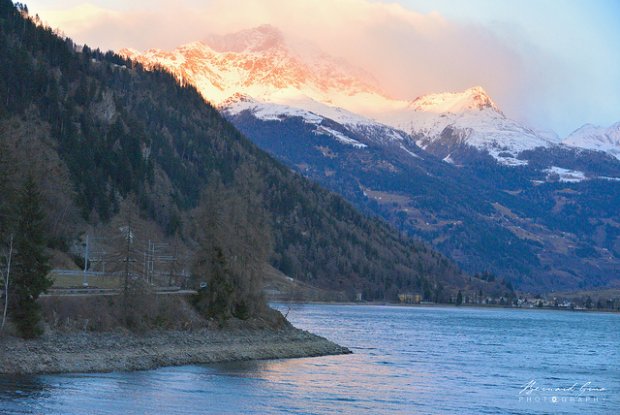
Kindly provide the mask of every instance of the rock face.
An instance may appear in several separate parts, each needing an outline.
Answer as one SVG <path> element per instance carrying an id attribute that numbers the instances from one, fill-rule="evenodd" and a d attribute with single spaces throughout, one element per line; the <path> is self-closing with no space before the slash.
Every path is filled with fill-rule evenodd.
<path id="1" fill-rule="evenodd" d="M 120 54 L 140 62 L 147 68 L 162 66 L 169 70 L 179 79 L 194 85 L 207 100 L 216 106 L 239 91 L 262 101 L 284 103 L 302 96 L 323 102 L 334 100 L 334 104 L 341 106 L 352 97 L 364 95 L 381 95 L 372 77 L 361 70 L 319 51 L 295 45 L 288 41 L 278 29 L 268 25 L 264 25 L 224 36 L 210 36 L 206 39 L 181 46 L 172 51 L 151 49 L 142 53 L 131 49 L 119 50 Z"/>
<path id="2" fill-rule="evenodd" d="M 157 367 L 242 360 L 293 358 L 343 354 L 350 354 L 350 350 L 326 339 L 298 329 L 289 327 L 281 330 L 255 330 L 240 329 L 215 331 L 206 329 L 194 332 L 182 331 L 161 331 L 139 335 L 116 332 L 104 333 L 84 332 L 52 335 L 38 340 L 26 341 L 14 338 L 0 338 L 0 374 L 17 374 L 124 371 L 152 369 Z"/>

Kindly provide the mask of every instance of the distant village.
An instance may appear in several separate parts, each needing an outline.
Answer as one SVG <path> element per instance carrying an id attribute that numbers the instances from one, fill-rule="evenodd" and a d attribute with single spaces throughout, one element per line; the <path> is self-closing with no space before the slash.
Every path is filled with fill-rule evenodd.
<path id="1" fill-rule="evenodd" d="M 464 305 L 487 306 L 499 306 L 517 308 L 540 308 L 574 310 L 583 310 L 620 311 L 620 296 L 607 299 L 599 298 L 595 300 L 588 296 L 577 298 L 560 297 L 543 295 L 507 297 L 502 296 L 496 297 L 461 294 L 460 300 L 458 296 L 450 296 L 449 304 Z M 420 293 L 401 293 L 398 296 L 400 304 L 411 304 L 426 305 L 437 304 L 431 301 L 425 301 Z"/>

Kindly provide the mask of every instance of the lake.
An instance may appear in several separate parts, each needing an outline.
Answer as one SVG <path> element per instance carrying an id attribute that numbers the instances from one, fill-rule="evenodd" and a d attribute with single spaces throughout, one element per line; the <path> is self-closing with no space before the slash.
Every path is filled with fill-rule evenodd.
<path id="1" fill-rule="evenodd" d="M 0 414 L 13 414 L 335 414 L 620 414 L 620 315 L 539 310 L 335 305 L 275 305 L 297 326 L 324 336 L 350 348 L 354 355 L 178 367 L 130 373 L 48 375 L 13 378 L 0 377 Z"/>

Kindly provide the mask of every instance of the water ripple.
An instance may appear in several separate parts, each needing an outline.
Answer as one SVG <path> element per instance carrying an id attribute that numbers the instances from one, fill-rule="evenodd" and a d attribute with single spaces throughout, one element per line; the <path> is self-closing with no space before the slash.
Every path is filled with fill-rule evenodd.
<path id="1" fill-rule="evenodd" d="M 0 413 L 9 415 L 24 414 L 64 415 L 81 414 L 103 415 L 200 414 L 441 414 L 620 414 L 620 316 L 611 314 L 578 313 L 518 310 L 455 308 L 426 308 L 308 305 L 291 308 L 289 318 L 298 326 L 327 337 L 352 349 L 353 355 L 290 360 L 247 362 L 168 368 L 144 372 L 16 377 L 0 377 Z M 552 395 L 536 394 L 527 402 L 519 392 L 532 380 L 544 387 L 567 387 L 575 383 L 604 387 L 607 392 L 596 395 L 597 402 L 551 402 Z"/>

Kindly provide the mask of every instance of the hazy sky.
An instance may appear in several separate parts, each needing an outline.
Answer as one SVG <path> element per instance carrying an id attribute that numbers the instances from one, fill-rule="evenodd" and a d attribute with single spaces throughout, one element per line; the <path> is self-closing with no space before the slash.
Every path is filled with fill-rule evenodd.
<path id="1" fill-rule="evenodd" d="M 77 42 L 108 49 L 131 47 L 141 50 L 151 47 L 169 49 L 184 43 L 204 38 L 209 33 L 223 34 L 267 23 L 278 27 L 290 36 L 311 41 L 328 53 L 343 57 L 373 74 L 392 96 L 411 99 L 424 93 L 462 90 L 475 85 L 482 85 L 508 116 L 542 129 L 555 129 L 562 137 L 587 122 L 606 126 L 620 120 L 620 0 L 292 0 L 179 0 L 173 1 L 147 0 L 36 0 L 27 2 L 31 13 L 36 13 L 53 27 L 58 27 Z"/>

